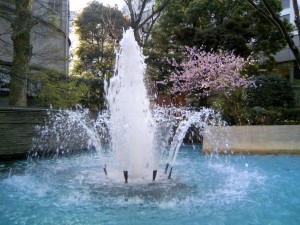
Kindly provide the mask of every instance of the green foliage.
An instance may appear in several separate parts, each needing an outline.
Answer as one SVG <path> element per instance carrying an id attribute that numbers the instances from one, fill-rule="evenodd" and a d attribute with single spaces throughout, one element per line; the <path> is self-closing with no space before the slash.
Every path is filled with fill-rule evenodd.
<path id="1" fill-rule="evenodd" d="M 300 79 L 297 79 L 293 80 L 292 84 L 295 85 L 300 85 Z"/>
<path id="2" fill-rule="evenodd" d="M 105 107 L 104 87 L 104 81 L 100 79 L 94 78 L 80 78 L 78 80 L 86 85 L 88 90 L 83 98 L 80 103 L 83 107 L 95 110 L 100 110 Z"/>
<path id="3" fill-rule="evenodd" d="M 237 124 L 240 125 L 244 124 L 244 107 L 243 98 L 244 92 L 242 88 L 237 89 L 229 92 L 229 94 L 221 93 L 217 94 L 217 95 L 210 99 L 210 103 L 212 106 L 214 108 L 221 113 L 223 118 L 228 124 L 233 125 Z"/>
<path id="4" fill-rule="evenodd" d="M 294 94 L 291 86 L 286 79 L 275 76 L 259 76 L 254 78 L 256 87 L 252 88 L 248 88 L 246 91 L 245 100 L 246 105 L 251 108 L 254 107 L 270 108 L 277 107 L 293 107 L 295 103 Z"/>
<path id="5" fill-rule="evenodd" d="M 162 81 L 169 77 L 173 68 L 168 60 L 168 59 L 175 58 L 179 62 L 182 57 L 182 53 L 184 48 L 182 44 L 178 42 L 175 38 L 175 32 L 182 26 L 184 26 L 186 18 L 187 12 L 188 1 L 176 0 L 170 2 L 170 3 L 165 9 L 157 22 L 157 25 L 153 29 L 151 33 L 152 38 L 150 39 L 144 47 L 144 54 L 147 55 L 146 64 L 147 62 L 149 76 L 153 82 Z M 164 93 L 168 92 L 168 87 L 157 83 L 158 93 Z"/>
<path id="6" fill-rule="evenodd" d="M 118 42 L 122 37 L 123 29 L 127 28 L 129 23 L 128 22 L 120 11 L 116 8 L 107 7 L 97 1 L 94 1 L 89 3 L 87 7 L 83 9 L 74 22 L 75 28 L 75 32 L 79 39 L 79 46 L 74 50 L 75 58 L 71 72 L 73 76 L 75 76 L 88 87 L 88 91 L 86 91 L 81 103 L 85 107 L 96 109 L 99 109 L 103 107 L 104 103 L 103 95 L 104 95 L 103 81 L 110 78 L 113 74 L 115 62 L 115 47 L 118 47 Z"/>
<path id="7" fill-rule="evenodd" d="M 36 101 L 39 106 L 58 108 L 64 109 L 67 108 L 72 108 L 79 104 L 87 94 L 88 90 L 86 85 L 83 83 L 81 83 L 74 79 L 66 79 L 62 75 L 52 71 L 53 72 L 48 72 L 36 74 L 35 79 L 34 77 L 36 83 L 41 85 L 42 87 L 41 91 L 37 95 Z"/>
<path id="8" fill-rule="evenodd" d="M 104 79 L 105 77 L 109 78 L 113 74 L 115 55 L 115 47 L 122 36 L 123 29 L 129 26 L 121 11 L 116 8 L 107 7 L 96 1 L 93 1 L 85 8 L 81 12 L 74 21 L 75 28 L 75 32 L 79 39 L 79 45 L 75 50 L 75 56 L 74 65 L 72 69 L 72 74 L 78 76 L 82 76 L 95 77 Z"/>
<path id="9" fill-rule="evenodd" d="M 208 50 L 214 50 L 223 49 L 233 51 L 239 56 L 248 57 L 251 53 L 258 54 L 262 54 L 266 56 L 276 52 L 286 44 L 285 40 L 282 36 L 265 18 L 261 16 L 245 1 L 224 0 L 221 5 L 219 0 L 191 0 L 188 9 L 188 14 L 187 25 L 182 29 L 194 29 L 194 35 L 184 35 L 184 32 L 178 32 L 177 36 L 180 41 L 183 42 L 187 41 L 196 46 L 202 46 Z M 281 1 L 275 0 L 270 1 L 276 13 L 281 12 Z M 293 29 L 286 24 L 289 31 Z"/>
<path id="10" fill-rule="evenodd" d="M 300 124 L 300 108 L 293 108 L 295 102 L 294 99 L 294 93 L 290 85 L 286 79 L 274 76 L 260 76 L 255 78 L 256 87 L 248 88 L 243 90 L 239 89 L 230 93 L 228 96 L 221 94 L 212 99 L 211 103 L 214 108 L 220 111 L 225 121 L 232 125 L 273 125 L 296 124 Z"/>
<path id="11" fill-rule="evenodd" d="M 247 57 L 251 54 L 258 58 L 262 56 L 271 60 L 271 63 L 266 64 L 264 69 L 272 69 L 271 65 L 273 60 L 272 55 L 285 46 L 286 42 L 279 31 L 262 16 L 258 13 L 245 1 L 225 0 L 220 4 L 220 0 L 173 0 L 166 8 L 162 14 L 152 32 L 152 38 L 145 50 L 145 54 L 149 56 L 147 60 L 148 65 L 154 68 L 153 80 L 164 80 L 170 73 L 172 69 L 168 63 L 167 59 L 170 58 L 182 59 L 182 46 L 196 47 L 208 51 L 215 50 L 213 51 L 221 50 L 234 51 L 235 54 L 243 57 Z M 278 0 L 269 1 L 278 14 L 281 9 L 281 2 Z M 287 29 L 291 32 L 292 28 L 285 20 Z M 251 69 L 255 72 L 261 68 L 254 66 Z"/>
<path id="12" fill-rule="evenodd" d="M 233 93 L 233 96 L 230 98 L 234 101 L 230 101 L 225 97 L 223 95 L 219 95 L 213 100 L 212 105 L 214 108 L 221 112 L 223 119 L 231 125 L 300 125 L 300 108 L 270 108 L 268 109 L 260 107 L 256 107 L 250 108 L 246 106 L 243 101 L 243 95 L 235 95 L 238 93 Z"/>
<path id="13" fill-rule="evenodd" d="M 244 116 L 244 122 L 245 124 L 258 125 L 300 125 L 300 108 L 277 108 L 267 109 L 259 107 L 254 107 L 252 108 L 248 108 L 247 111 L 245 109 Z"/>

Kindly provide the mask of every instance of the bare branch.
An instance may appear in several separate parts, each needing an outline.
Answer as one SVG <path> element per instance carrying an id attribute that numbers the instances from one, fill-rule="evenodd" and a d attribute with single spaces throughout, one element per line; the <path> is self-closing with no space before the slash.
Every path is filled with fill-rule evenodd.
<path id="1" fill-rule="evenodd" d="M 134 4 L 133 5 L 134 0 L 125 0 L 126 5 L 128 6 L 130 18 L 131 20 L 131 27 L 133 28 L 135 37 L 140 46 L 143 46 L 147 41 L 149 39 L 151 30 L 153 26 L 160 14 L 171 1 L 172 0 L 164 0 L 158 5 L 153 5 L 152 9 L 147 10 L 147 6 L 150 6 L 147 4 L 155 4 L 154 1 L 144 0 L 139 0 L 139 7 L 135 9 Z"/>
<path id="2" fill-rule="evenodd" d="M 140 29 L 143 26 L 150 20 L 157 15 L 159 16 L 160 14 L 164 9 L 170 2 L 172 0 L 165 0 L 157 9 L 153 10 L 151 14 L 145 19 L 143 21 L 139 26 Z M 155 21 L 157 19 L 156 17 Z"/>

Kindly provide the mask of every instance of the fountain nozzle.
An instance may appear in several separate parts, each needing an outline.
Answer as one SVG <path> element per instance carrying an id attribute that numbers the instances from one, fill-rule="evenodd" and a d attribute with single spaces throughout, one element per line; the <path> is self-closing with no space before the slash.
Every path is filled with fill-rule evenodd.
<path id="1" fill-rule="evenodd" d="M 153 170 L 153 180 L 154 182 L 157 174 L 157 170 Z"/>
<path id="2" fill-rule="evenodd" d="M 173 167 L 171 167 L 170 172 L 168 178 L 169 179 L 171 179 L 171 175 L 172 173 Z"/>
<path id="3" fill-rule="evenodd" d="M 128 171 L 123 171 L 124 176 L 125 180 L 125 183 L 128 183 Z"/>
<path id="4" fill-rule="evenodd" d="M 103 169 L 106 176 L 107 174 L 106 163 L 104 168 Z"/>
<path id="5" fill-rule="evenodd" d="M 169 164 L 169 163 L 167 163 L 165 169 L 165 173 L 166 175 L 168 170 Z"/>

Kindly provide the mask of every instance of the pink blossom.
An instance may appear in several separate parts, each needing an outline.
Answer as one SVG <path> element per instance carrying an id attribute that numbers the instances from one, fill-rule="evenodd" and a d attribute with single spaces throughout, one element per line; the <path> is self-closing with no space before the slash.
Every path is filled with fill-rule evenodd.
<path id="1" fill-rule="evenodd" d="M 176 69 L 171 75 L 169 79 L 173 84 L 172 89 L 174 93 L 190 92 L 195 91 L 201 91 L 202 95 L 209 95 L 211 91 L 223 91 L 228 92 L 240 87 L 247 87 L 253 85 L 252 81 L 246 77 L 241 77 L 241 72 L 250 61 L 234 55 L 233 52 L 226 52 L 220 51 L 216 53 L 214 52 L 207 52 L 187 47 L 186 60 L 181 63 L 177 63 L 174 59 L 170 62 Z"/>

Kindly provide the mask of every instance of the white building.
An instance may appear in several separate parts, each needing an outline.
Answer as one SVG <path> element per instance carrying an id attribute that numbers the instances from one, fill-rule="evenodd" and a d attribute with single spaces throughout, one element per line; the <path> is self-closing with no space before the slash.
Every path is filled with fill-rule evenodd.
<path id="1" fill-rule="evenodd" d="M 276 62 L 278 62 L 278 65 L 275 70 L 275 74 L 282 76 L 287 78 L 292 82 L 299 79 L 300 81 L 300 72 L 298 67 L 296 63 L 295 62 L 295 58 L 292 52 L 289 47 L 290 46 L 286 46 L 286 47 L 276 54 L 275 57 Z M 281 12 L 281 18 L 289 20 L 290 23 L 294 25 L 294 17 L 295 17 L 292 0 L 282 0 L 282 5 L 283 9 Z M 294 41 L 298 47 L 299 48 L 300 47 L 299 42 L 298 31 L 294 30 Z"/>

